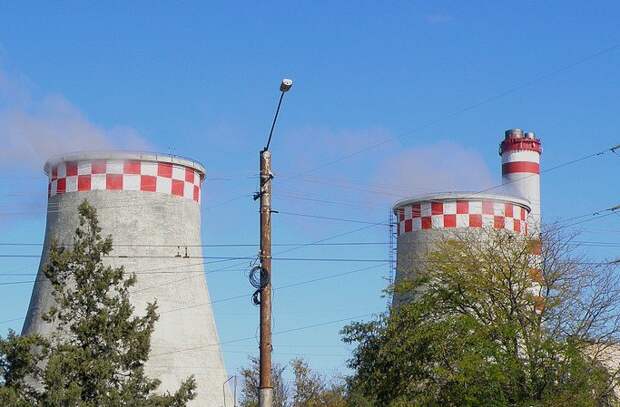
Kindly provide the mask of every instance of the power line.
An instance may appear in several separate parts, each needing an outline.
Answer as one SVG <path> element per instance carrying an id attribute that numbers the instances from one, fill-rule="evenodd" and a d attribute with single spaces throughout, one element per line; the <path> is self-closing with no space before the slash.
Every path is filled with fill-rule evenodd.
<path id="1" fill-rule="evenodd" d="M 522 177 L 516 178 L 510 181 L 487 188 L 477 192 L 473 195 L 479 194 L 493 190 L 508 185 L 525 180 L 532 177 L 537 176 L 580 162 L 591 158 L 598 157 L 610 152 L 614 152 L 620 145 L 614 145 L 614 146 L 571 160 L 559 164 L 546 169 L 542 170 L 537 174 L 529 174 Z"/>
<path id="2" fill-rule="evenodd" d="M 308 261 L 331 262 L 388 262 L 388 259 L 355 258 L 338 258 L 316 257 L 272 257 L 272 260 L 277 261 Z M 176 256 L 165 256 L 143 255 L 121 255 L 117 256 L 102 256 L 109 258 L 147 259 L 174 259 Z M 254 260 L 256 256 L 237 257 L 215 256 L 189 256 L 183 258 L 188 259 L 210 259 L 233 260 Z M 18 255 L 6 255 L 9 256 L 20 256 Z"/>
<path id="3" fill-rule="evenodd" d="M 282 244 L 285 245 L 295 245 L 291 248 L 283 251 L 279 253 L 279 254 L 309 246 L 318 245 L 325 241 L 360 231 L 376 225 L 376 224 L 369 222 L 369 225 L 367 226 L 324 238 L 317 241 L 301 244 Z M 297 283 L 293 283 L 286 286 L 275 288 L 278 289 L 282 289 L 311 283 L 317 281 L 333 278 L 343 275 L 351 274 L 358 271 L 351 272 L 346 272 L 338 275 L 325 277 Z M 210 263 L 214 263 L 231 260 L 236 258 L 228 258 L 228 259 L 211 262 L 203 262 L 190 265 L 169 266 L 152 269 L 153 271 L 165 269 L 169 270 L 171 269 L 184 267 L 201 266 Z M 211 302 L 212 303 L 228 301 L 241 298 L 247 298 L 247 294 L 246 294 L 225 298 Z M 583 264 L 598 265 L 606 265 L 610 263 L 606 262 L 590 262 Z M 226 270 L 227 268 L 219 269 L 205 272 L 210 273 Z M 19 318 L 6 321 L 0 321 L 0 323 L 12 322 L 24 318 Z M 375 242 L 359 242 L 359 244 L 366 244 L 373 243 Z M 380 265 L 375 265 L 361 270 L 370 269 Z M 333 243 L 332 245 L 342 245 L 347 243 Z M 341 259 L 341 261 L 349 261 L 353 259 Z M 17 283 L 21 284 L 26 282 L 13 282 L 12 285 Z M 192 307 L 204 305 L 207 304 L 197 304 Z M 142 273 L 137 270 L 136 274 Z M 29 281 L 28 283 L 36 282 L 34 281 Z M 254 259 L 253 257 L 251 258 L 244 258 L 247 259 Z M 154 288 L 152 287 L 148 287 L 145 289 Z M 170 284 L 170 282 L 166 282 L 165 284 Z M 198 273 L 203 271 L 195 271 Z M 171 311 L 163 311 L 167 313 Z M 329 259 L 330 261 L 335 259 Z"/>
<path id="4" fill-rule="evenodd" d="M 256 256 L 201 256 L 189 255 L 181 257 L 174 255 L 108 255 L 101 257 L 106 258 L 129 259 L 194 259 L 217 259 L 218 261 L 245 260 L 255 260 Z M 272 259 L 276 261 L 308 261 L 331 262 L 389 262 L 389 259 L 353 258 L 338 258 L 316 257 L 273 257 Z M 562 226 L 560 228 L 565 228 L 591 221 L 600 219 L 617 213 L 612 212 L 604 215 L 598 214 L 593 218 Z M 30 254 L 0 254 L 0 258 L 40 258 L 40 255 Z M 180 265 L 177 267 L 191 267 L 188 265 Z M 297 249 L 302 246 L 296 246 L 292 249 Z M 165 273 L 152 273 L 155 274 L 166 274 Z M 281 253 L 289 251 L 288 250 Z"/>
<path id="5" fill-rule="evenodd" d="M 561 220 L 557 223 L 562 223 L 574 220 L 586 218 L 591 216 L 592 218 L 561 226 L 563 228 L 571 227 L 580 224 L 607 217 L 617 213 L 620 209 L 620 205 L 607 208 L 591 213 L 572 217 Z M 356 261 L 385 262 L 385 259 L 357 259 L 327 258 L 302 258 L 274 257 L 273 260 L 292 261 Z M 190 258 L 201 259 L 212 259 L 220 261 L 241 260 L 254 260 L 256 256 L 187 256 L 182 258 L 186 259 Z M 366 224 L 369 226 L 388 225 L 382 222 L 372 222 L 340 218 L 322 217 L 312 215 L 287 212 L 282 213 L 299 216 L 316 217 L 331 220 L 340 220 Z M 143 255 L 112 255 L 104 257 L 115 258 L 141 258 L 170 259 L 179 257 L 172 255 L 167 256 Z M 307 246 L 317 245 L 326 240 L 358 231 L 365 228 L 366 227 L 313 242 L 312 242 L 293 247 L 280 253 L 284 253 Z M 40 258 L 40 255 L 34 254 L 0 254 L 0 258 Z M 5 245 L 19 245 L 16 243 L 2 243 Z M 175 247 L 175 245 L 167 245 L 161 247 Z M 23 245 L 41 245 L 39 244 L 29 244 L 27 243 Z M 180 245 L 180 247 L 190 247 L 184 246 Z M 183 265 L 180 267 L 187 267 Z"/>
<path id="6" fill-rule="evenodd" d="M 551 71 L 539 75 L 529 80 L 470 105 L 446 114 L 444 117 L 431 121 L 416 129 L 401 134 L 399 137 L 403 137 L 414 134 L 419 131 L 439 123 L 446 118 L 452 117 L 476 108 L 483 105 L 510 95 L 522 89 L 533 85 L 537 83 L 560 73 L 571 69 L 598 57 L 614 51 L 620 47 L 620 44 L 616 44 L 602 49 L 592 54 L 586 56 L 578 60 Z M 282 180 L 287 180 L 293 178 L 298 178 L 302 175 L 313 172 L 342 161 L 364 152 L 388 143 L 393 140 L 387 138 L 381 141 L 365 147 L 335 160 L 328 162 L 301 172 L 292 176 L 286 177 Z M 244 194 L 232 198 L 229 200 L 210 206 L 205 206 L 204 209 L 208 210 L 248 196 L 248 194 Z M 591 157 L 595 155 L 585 156 L 578 159 L 547 170 L 542 172 L 547 172 Z M 620 145 L 613 147 L 611 150 L 614 154 Z"/>
<path id="7" fill-rule="evenodd" d="M 310 183 L 314 183 L 322 185 L 334 186 L 343 189 L 347 189 L 359 192 L 363 192 L 375 194 L 380 194 L 393 197 L 400 198 L 406 195 L 412 191 L 404 191 L 393 189 L 385 189 L 386 184 L 378 184 L 382 188 L 377 188 L 376 184 L 357 186 L 361 184 L 357 184 L 340 180 L 336 181 L 332 181 L 325 178 L 316 179 L 307 177 L 303 177 L 303 178 L 295 180 L 296 184 L 299 181 Z M 286 178 L 281 181 L 288 182 L 294 182 Z M 301 192 L 297 191 L 298 194 L 308 194 L 305 192 Z M 355 205 L 350 203 L 351 206 L 360 206 L 359 204 Z"/>
<path id="8" fill-rule="evenodd" d="M 351 242 L 333 243 L 325 244 L 324 241 L 356 232 L 367 228 L 365 227 L 308 243 L 292 243 L 274 244 L 274 246 L 294 246 L 292 250 L 303 247 L 310 246 L 347 246 L 381 244 L 374 242 Z M 213 244 L 187 245 L 182 244 L 113 244 L 113 247 L 148 247 L 177 248 L 202 247 L 202 248 L 247 247 L 256 247 L 256 244 Z M 620 210 L 620 205 L 603 209 L 585 214 L 562 219 L 555 223 L 559 224 L 585 218 L 592 217 L 592 219 L 588 219 L 567 225 L 561 227 L 568 227 L 579 224 L 606 217 L 612 215 Z M 388 223 L 335 217 L 330 217 L 299 213 L 280 211 L 279 214 L 323 219 L 328 220 L 351 222 L 365 224 L 371 226 L 389 226 Z M 252 260 L 256 257 L 250 256 L 188 256 L 182 258 L 195 258 L 225 260 Z M 129 255 L 111 255 L 105 257 L 120 258 L 174 258 L 179 256 Z M 15 242 L 0 242 L 0 246 L 42 246 L 42 243 Z M 8 254 L 0 254 L 0 258 L 4 257 L 13 258 L 40 258 L 41 256 L 37 254 Z M 280 253 L 280 254 L 290 251 L 290 249 Z"/>
<path id="9" fill-rule="evenodd" d="M 598 157 L 610 152 L 615 154 L 616 150 L 620 149 L 620 144 L 602 150 L 574 159 L 561 163 L 546 169 L 537 174 L 530 174 L 520 178 L 499 184 L 468 194 L 474 196 L 517 182 L 519 182 L 530 177 L 537 176 L 546 173 L 571 165 L 591 158 Z M 348 221 L 360 223 L 373 223 L 371 222 L 339 218 L 334 218 L 288 212 L 279 212 L 286 215 L 310 217 L 329 220 L 333 220 Z M 597 213 L 578 216 L 574 218 L 581 218 L 599 214 Z M 576 223 L 568 226 L 572 226 L 589 221 L 590 220 Z M 313 201 L 321 202 L 321 200 L 316 199 Z M 612 208 L 608 208 L 603 210 L 604 211 L 610 210 Z M 617 206 L 614 210 L 619 208 Z M 285 178 L 286 181 L 289 178 Z M 605 217 L 610 215 L 605 215 Z"/>
<path id="10" fill-rule="evenodd" d="M 174 265 L 166 266 L 143 270 L 137 270 L 133 272 L 137 275 L 146 274 L 170 274 L 193 273 L 200 273 L 209 274 L 221 271 L 217 269 L 210 271 L 199 270 L 193 271 L 186 271 L 182 272 L 176 271 L 172 272 L 168 270 L 183 268 L 196 267 L 227 261 L 228 260 L 218 260 L 216 261 L 206 262 L 202 262 L 184 265 Z M 36 279 L 30 281 L 24 282 L 20 282 L 20 284 L 31 283 L 35 283 L 42 280 Z M 163 283 L 157 286 L 163 285 L 168 283 Z M 18 275 L 24 275 L 22 274 L 12 273 Z M 28 274 L 31 275 L 36 276 L 36 274 Z M 154 288 L 155 286 L 150 287 Z M 246 269 L 240 270 L 242 271 Z"/>
<path id="11" fill-rule="evenodd" d="M 413 130 L 400 134 L 398 138 L 412 135 L 427 128 L 440 123 L 446 118 L 450 118 L 510 95 L 523 89 L 580 65 L 591 60 L 614 51 L 620 47 L 620 44 L 615 44 L 611 46 L 600 50 L 590 55 L 551 71 L 539 75 L 522 83 L 462 108 L 451 112 L 437 119 L 431 121 Z M 334 160 L 322 164 L 288 177 L 285 179 L 297 178 L 305 174 L 317 171 L 326 167 L 330 166 L 360 154 L 391 142 L 393 138 L 387 138 L 377 142 Z"/>
<path id="12" fill-rule="evenodd" d="M 197 247 L 208 248 L 229 248 L 252 247 L 258 247 L 258 244 L 234 243 L 228 244 L 212 244 L 196 245 L 174 244 L 113 244 L 114 247 L 163 248 L 193 248 Z M 323 247 L 336 247 L 349 246 L 353 247 L 360 246 L 380 246 L 389 245 L 391 242 L 358 242 L 354 241 L 352 242 L 318 243 L 302 243 L 298 242 L 292 243 L 274 243 L 273 246 L 286 247 L 296 247 L 301 245 Z M 598 245 L 620 245 L 620 242 L 591 241 L 584 240 L 574 241 L 579 244 Z M 0 246 L 43 246 L 43 243 L 21 243 L 17 242 L 6 243 L 0 242 Z M 620 232 L 620 230 L 596 230 L 596 232 Z M 592 214 L 582 215 L 576 218 L 591 216 Z M 425 241 L 434 240 L 431 238 L 420 239 Z M 409 245 L 415 245 L 415 243 L 409 243 Z"/>
<path id="13" fill-rule="evenodd" d="M 350 271 L 322 277 L 281 286 L 274 288 L 274 291 L 282 290 L 314 283 L 319 281 L 323 281 L 366 271 L 379 267 L 381 265 L 375 265 L 366 267 Z M 214 300 L 203 303 L 194 304 L 167 310 L 163 310 L 158 312 L 160 315 L 200 307 L 249 297 L 247 293 Z M 18 318 L 2 321 L 0 323 L 1 324 L 13 322 L 24 319 L 25 317 Z M 143 291 L 145 289 L 138 289 L 131 292 Z"/>
<path id="14" fill-rule="evenodd" d="M 379 225 L 370 224 L 365 226 L 344 232 L 322 238 L 318 240 L 306 243 L 300 244 L 282 251 L 278 251 L 275 255 L 280 255 L 286 253 L 304 248 L 310 246 L 322 243 L 327 241 L 359 232 Z M 214 271 L 224 271 L 228 268 L 230 268 L 241 265 L 241 263 L 237 263 L 223 268 L 217 269 Z"/>
<path id="15" fill-rule="evenodd" d="M 0 254 L 0 258 L 40 258 L 41 256 L 42 255 L 26 254 Z"/>
<path id="16" fill-rule="evenodd" d="M 281 257 L 279 258 L 274 258 L 271 260 L 298 261 L 336 262 L 361 262 L 382 263 L 379 265 L 387 264 L 394 261 L 387 259 L 367 259 L 345 258 L 289 258 Z M 606 261 L 592 262 L 579 262 L 569 261 L 570 264 L 581 265 L 596 265 L 601 266 L 614 264 L 615 262 Z M 0 286 L 8 286 L 35 283 L 39 281 L 43 281 L 43 279 L 0 283 Z M 415 262 L 422 263 L 437 263 L 438 261 L 421 260 L 420 259 Z M 468 262 L 452 260 L 447 263 L 456 264 L 466 263 Z M 222 301 L 239 298 L 246 296 L 248 295 L 242 295 L 228 298 Z M 328 278 L 320 278 L 309 281 L 311 282 L 318 281 Z M 352 274 L 352 272 L 347 272 L 339 275 L 343 275 Z M 160 285 L 170 284 L 170 282 L 165 282 Z M 303 284 L 296 283 L 292 286 L 302 285 Z M 203 305 L 214 303 L 213 302 L 202 304 Z M 194 273 L 199 273 L 202 271 L 197 271 Z M 149 288 L 160 286 L 158 285 Z M 142 291 L 142 289 L 136 291 Z"/>
<path id="17" fill-rule="evenodd" d="M 275 255 L 281 254 L 300 249 L 305 247 L 322 243 L 329 240 L 348 235 L 371 228 L 372 227 L 377 225 L 369 225 L 334 235 L 329 236 L 312 242 L 303 243 L 277 253 Z M 229 260 L 216 260 L 218 261 L 196 263 L 191 265 L 174 266 L 166 267 L 162 267 L 145 270 L 148 271 L 168 270 L 174 268 L 198 266 L 228 261 Z M 217 272 L 228 271 L 232 268 L 241 265 L 241 263 L 235 263 L 230 266 L 208 271 L 204 274 L 216 273 Z M 165 284 L 171 284 L 168 282 L 141 289 L 135 291 L 143 291 L 147 289 L 158 287 Z M 179 281 L 185 280 L 183 279 Z"/>
<path id="18" fill-rule="evenodd" d="M 343 218 L 335 217 L 331 217 L 315 215 L 298 213 L 283 211 L 278 210 L 276 213 L 284 215 L 295 216 L 328 220 L 348 222 L 365 224 L 372 225 L 376 225 L 389 226 L 389 224 L 382 222 L 376 222 L 360 220 Z"/>
<path id="19" fill-rule="evenodd" d="M 170 248 L 184 247 L 193 248 L 197 247 L 208 248 L 226 248 L 230 247 L 234 248 L 241 247 L 257 247 L 260 245 L 253 243 L 230 243 L 228 244 L 204 244 L 200 245 L 192 244 L 187 245 L 185 244 L 112 244 L 113 247 L 144 247 L 151 248 L 155 247 Z M 377 245 L 388 244 L 383 242 L 350 242 L 328 243 L 305 243 L 297 242 L 295 243 L 274 243 L 273 246 L 279 246 L 283 247 L 304 245 L 309 246 L 346 246 L 369 245 Z M 1 242 L 0 241 L 0 246 L 43 246 L 43 243 L 2 242 Z M 363 223 L 374 224 L 370 222 L 365 222 Z M 66 245 L 70 247 L 71 245 Z"/>
<path id="20" fill-rule="evenodd" d="M 581 229 L 580 228 L 581 232 L 588 233 L 620 233 L 620 229 L 595 229 L 590 228 L 586 229 Z"/>
<path id="21" fill-rule="evenodd" d="M 114 205 L 98 206 L 97 210 L 110 209 L 123 209 L 129 207 L 135 207 L 133 208 L 151 206 L 153 205 L 151 204 L 136 203 L 134 200 L 121 198 L 113 201 Z M 222 206 L 239 199 L 252 196 L 251 194 L 246 193 L 236 196 L 228 200 L 211 205 L 207 205 L 201 206 L 201 209 L 210 210 Z M 49 201 L 46 206 L 46 213 L 58 213 L 71 211 L 74 209 L 68 208 L 63 208 L 57 203 Z M 42 211 L 34 210 L 16 210 L 18 211 L 4 212 L 0 212 L 0 215 L 9 216 L 40 214 Z M 173 203 L 163 203 L 158 206 L 173 206 Z"/>
<path id="22" fill-rule="evenodd" d="M 379 267 L 381 265 L 375 265 L 366 267 L 347 272 L 322 277 L 281 286 L 274 288 L 274 290 L 281 290 L 309 284 L 317 282 L 336 278 L 361 272 Z M 233 296 L 202 303 L 166 310 L 160 311 L 159 314 L 162 314 L 179 311 L 218 303 L 231 301 L 237 299 L 248 298 L 248 294 L 241 294 L 239 295 Z M 590 265 L 609 265 L 615 262 L 571 262 L 571 264 Z M 0 324 L 2 324 L 13 322 L 24 319 L 23 317 L 0 321 Z M 282 331 L 278 333 L 284 333 L 308 328 L 313 326 L 298 328 L 292 330 Z M 36 281 L 30 281 L 28 282 L 15 282 L 18 283 L 31 283 Z M 422 262 L 427 263 L 430 261 L 419 261 Z M 0 286 L 9 284 L 4 284 L 0 283 Z M 254 337 L 249 338 L 253 339 Z"/>
<path id="23" fill-rule="evenodd" d="M 546 173 L 595 157 L 601 156 L 609 152 L 615 153 L 617 149 L 620 149 L 620 145 L 616 145 L 606 149 L 564 162 L 549 168 L 541 171 L 540 174 Z M 338 221 L 370 224 L 377 225 L 388 225 L 382 222 L 371 222 L 360 220 L 315 215 L 290 212 L 283 211 L 279 211 L 280 214 L 286 215 L 320 219 Z M 492 186 L 469 194 L 470 195 L 477 195 L 517 182 L 519 182 L 530 177 L 537 176 L 538 174 L 530 174 L 523 177 L 503 183 Z M 121 206 L 108 206 L 98 207 L 98 209 L 111 209 L 124 208 L 128 205 L 123 205 Z M 57 210 L 49 209 L 51 202 L 48 206 L 48 213 L 55 212 L 59 212 L 62 210 Z M 245 194 L 232 199 L 234 200 L 249 195 Z M 17 213 L 12 213 L 12 215 L 19 214 L 25 214 L 28 212 L 21 212 Z M 146 206 L 146 204 L 140 204 L 139 206 Z M 62 209 L 65 211 L 69 209 Z"/>
<path id="24" fill-rule="evenodd" d="M 481 194 L 518 182 L 520 182 L 528 178 L 551 172 L 556 170 L 588 159 L 601 156 L 607 153 L 614 153 L 620 148 L 620 144 L 606 148 L 603 150 L 597 151 L 556 165 L 543 170 L 538 174 L 530 174 L 516 179 L 491 186 L 475 192 L 467 193 L 467 195 L 473 196 Z M 401 198 L 409 196 L 400 192 L 399 193 L 389 194 Z M 379 191 L 366 189 L 367 192 L 378 193 L 387 193 Z M 283 179 L 286 181 L 293 177 Z M 322 182 L 316 181 L 308 181 L 311 182 Z M 302 181 L 306 181 L 304 178 Z M 359 190 L 363 189 L 357 188 Z"/>
<path id="25" fill-rule="evenodd" d="M 369 314 L 358 315 L 341 319 L 335 320 L 309 325 L 299 327 L 280 331 L 273 332 L 273 335 L 278 335 L 305 330 L 338 323 L 352 320 L 354 319 L 363 318 L 374 315 L 373 313 Z M 213 346 L 218 346 L 233 343 L 256 339 L 256 335 L 252 336 L 230 340 L 218 343 L 203 345 L 172 351 L 173 352 L 164 352 L 157 354 L 151 355 L 151 357 L 155 357 L 164 356 L 172 353 L 179 352 L 183 352 L 197 350 L 208 347 Z"/>
<path id="26" fill-rule="evenodd" d="M 277 196 L 273 198 L 280 198 L 284 197 L 284 200 L 291 199 L 296 200 L 300 200 L 314 202 L 323 204 L 336 205 L 350 207 L 361 208 L 365 209 L 378 208 L 378 205 L 361 204 L 357 203 L 341 201 L 336 201 L 324 199 L 313 198 L 306 196 L 301 196 L 295 193 L 283 193 L 279 191 Z"/>
<path id="27" fill-rule="evenodd" d="M 367 267 L 347 272 L 317 278 L 300 282 L 288 284 L 280 287 L 274 288 L 274 290 L 280 290 L 300 286 L 313 283 L 320 281 L 323 281 L 336 278 L 361 272 L 377 268 L 383 265 L 375 265 Z"/>
<path id="28" fill-rule="evenodd" d="M 190 270 L 186 271 L 158 271 L 148 272 L 136 271 L 132 274 L 141 275 L 146 275 L 169 274 L 179 274 L 183 275 L 188 274 L 210 274 L 214 273 L 213 271 L 195 270 Z M 0 273 L 0 277 L 19 276 L 25 276 L 36 277 L 37 273 L 35 272 L 27 272 L 5 273 Z M 226 271 L 247 271 L 247 268 L 241 268 L 237 269 L 230 269 Z"/>
<path id="29" fill-rule="evenodd" d="M 578 225 L 584 223 L 608 217 L 619 213 L 618 210 L 620 210 L 620 205 L 616 205 L 616 206 L 603 209 L 589 214 L 571 218 L 561 221 L 562 223 L 568 221 L 590 217 L 590 218 L 576 222 L 566 225 L 561 226 L 562 228 L 566 228 Z"/>
<path id="30" fill-rule="evenodd" d="M 16 318 L 0 321 L 0 324 L 4 324 L 14 322 L 25 319 L 25 317 L 18 317 L 20 318 Z"/>

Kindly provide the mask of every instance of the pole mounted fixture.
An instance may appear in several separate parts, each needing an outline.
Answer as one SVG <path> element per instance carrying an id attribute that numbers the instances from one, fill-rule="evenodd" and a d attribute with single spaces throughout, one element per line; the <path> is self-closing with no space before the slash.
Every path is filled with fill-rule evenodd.
<path id="1" fill-rule="evenodd" d="M 293 84 L 293 80 L 284 78 L 281 82 L 280 87 L 280 92 L 281 92 L 280 96 L 275 115 L 274 116 L 268 138 L 268 141 L 263 151 L 267 151 L 269 148 L 275 126 L 278 116 L 284 95 L 284 94 L 290 90 Z"/>
<path id="2" fill-rule="evenodd" d="M 292 87 L 293 81 L 290 79 L 286 79 L 286 78 L 282 80 L 280 87 L 280 91 L 283 92 L 287 92 Z"/>

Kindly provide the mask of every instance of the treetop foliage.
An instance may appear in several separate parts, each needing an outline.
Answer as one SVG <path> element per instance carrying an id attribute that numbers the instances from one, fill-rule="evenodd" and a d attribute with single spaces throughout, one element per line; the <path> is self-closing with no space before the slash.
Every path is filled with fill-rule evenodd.
<path id="1" fill-rule="evenodd" d="M 351 324 L 343 329 L 344 342 L 358 345 L 348 366 L 355 372 L 347 379 L 349 395 L 373 406 L 617 406 L 617 383 L 618 359 L 608 358 L 619 342 L 618 307 L 620 303 L 618 277 L 609 265 L 588 263 L 575 256 L 571 240 L 555 230 L 543 235 L 543 251 L 540 257 L 532 258 L 532 239 L 499 231 L 489 231 L 488 236 L 462 235 L 440 242 L 421 268 L 394 287 L 394 292 L 409 297 L 375 321 Z M 542 271 L 543 280 L 532 277 L 533 260 Z M 538 307 L 537 297 L 544 297 L 544 307 Z"/>
<path id="2" fill-rule="evenodd" d="M 291 360 L 290 365 L 293 371 L 294 378 L 292 387 L 288 385 L 284 375 L 287 367 L 276 363 L 272 367 L 272 377 L 274 388 L 274 398 L 273 407 L 344 407 L 348 405 L 345 398 L 345 389 L 343 384 L 331 382 L 310 368 L 307 362 L 300 358 Z M 240 372 L 243 380 L 240 407 L 259 407 L 259 359 L 250 357 L 250 366 L 243 368 Z"/>

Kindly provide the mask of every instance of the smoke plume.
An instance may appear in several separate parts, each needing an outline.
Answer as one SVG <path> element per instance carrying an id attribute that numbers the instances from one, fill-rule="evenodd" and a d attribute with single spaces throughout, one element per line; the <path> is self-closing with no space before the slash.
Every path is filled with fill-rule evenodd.
<path id="1" fill-rule="evenodd" d="M 7 167 L 33 169 L 40 169 L 47 158 L 58 154 L 81 150 L 95 150 L 116 148 L 129 149 L 148 149 L 148 144 L 134 129 L 127 127 L 104 128 L 90 122 L 80 110 L 61 95 L 54 94 L 35 97 L 23 80 L 11 77 L 0 71 L 0 146 L 0 167 Z"/>
<path id="2" fill-rule="evenodd" d="M 482 157 L 477 153 L 458 144 L 444 141 L 426 146 L 402 150 L 386 159 L 380 164 L 373 183 L 377 185 L 388 185 L 395 191 L 408 191 L 403 193 L 403 197 L 438 192 L 461 191 L 477 191 L 493 186 L 493 178 Z"/>

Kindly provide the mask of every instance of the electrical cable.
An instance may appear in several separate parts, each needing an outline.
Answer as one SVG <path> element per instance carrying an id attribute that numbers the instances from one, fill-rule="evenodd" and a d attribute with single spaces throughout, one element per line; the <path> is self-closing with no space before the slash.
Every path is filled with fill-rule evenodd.
<path id="1" fill-rule="evenodd" d="M 380 263 L 380 265 L 394 263 L 396 262 L 388 259 L 358 259 L 336 258 L 273 258 L 273 260 L 302 261 L 336 262 L 365 262 Z M 44 279 L 35 279 L 35 280 L 4 282 L 0 283 L 0 287 L 5 286 L 28 284 L 44 281 Z M 570 262 L 570 264 L 581 265 L 600 265 L 598 266 L 614 264 L 613 262 L 605 261 L 600 261 L 598 262 Z M 449 264 L 458 264 L 465 263 L 467 262 L 453 261 Z M 418 263 L 431 263 L 431 261 L 417 260 Z M 343 273 L 343 275 L 349 274 L 351 273 Z M 171 282 L 167 282 L 162 284 L 167 284 Z M 195 272 L 199 274 L 199 271 Z"/>
<path id="2" fill-rule="evenodd" d="M 378 205 L 362 204 L 355 204 L 350 202 L 338 201 L 333 201 L 324 199 L 310 198 L 297 195 L 279 192 L 277 196 L 273 197 L 276 198 L 283 199 L 284 201 L 293 200 L 299 200 L 312 202 L 322 204 L 331 205 L 335 205 L 348 207 L 359 208 L 367 210 L 375 209 L 379 209 L 381 207 Z"/>
<path id="3" fill-rule="evenodd" d="M 371 266 L 342 273 L 322 277 L 276 287 L 275 286 L 274 291 L 282 290 L 300 286 L 314 283 L 320 281 L 328 280 L 365 271 L 379 267 L 380 265 Z M 247 298 L 248 294 L 242 294 L 214 300 L 208 302 L 191 305 L 157 312 L 161 315 L 162 314 L 184 310 L 209 305 L 231 301 L 237 299 Z M 0 324 L 8 323 L 24 319 L 26 317 L 21 317 L 3 321 L 0 321 Z"/>
<path id="4" fill-rule="evenodd" d="M 620 43 L 599 50 L 594 53 L 561 67 L 539 75 L 522 83 L 486 98 L 460 109 L 451 112 L 437 119 L 431 121 L 415 129 L 400 134 L 397 138 L 409 136 L 427 128 L 440 123 L 446 118 L 450 118 L 510 95 L 522 89 L 526 88 L 560 73 L 566 71 L 598 57 L 616 50 L 620 47 Z M 294 175 L 287 177 L 287 179 L 298 178 L 305 174 L 315 172 L 326 167 L 333 165 L 360 154 L 391 142 L 393 138 L 387 138 L 377 142 L 334 160 L 322 164 L 303 171 Z"/>
<path id="5" fill-rule="evenodd" d="M 193 244 L 114 244 L 111 246 L 113 247 L 165 248 L 189 247 L 194 248 L 198 247 L 205 248 L 228 248 L 251 247 L 259 247 L 259 244 L 245 243 L 232 243 L 228 244 L 203 244 L 199 245 Z M 378 245 L 389 244 L 386 242 L 343 242 L 339 243 L 273 243 L 272 246 L 277 247 L 300 246 L 300 245 L 313 246 L 346 246 L 369 245 Z M 43 246 L 43 243 L 32 243 L 10 242 L 0 242 L 0 246 Z M 68 245 L 64 247 L 70 247 L 73 245 Z M 363 222 L 367 224 L 371 222 Z"/>
<path id="6" fill-rule="evenodd" d="M 276 252 L 275 255 L 278 255 L 301 249 L 309 246 L 325 242 L 326 241 L 334 239 L 359 232 L 370 228 L 381 224 L 374 225 L 370 224 L 362 227 L 333 235 L 314 241 L 297 245 L 288 249 Z M 241 263 L 235 263 L 235 264 L 222 268 L 213 271 L 225 271 L 230 268 L 242 265 Z"/>
<path id="7" fill-rule="evenodd" d="M 237 244 L 232 243 L 230 244 L 214 244 L 196 245 L 174 244 L 113 244 L 113 247 L 166 248 L 176 248 L 178 247 L 185 248 L 185 247 L 220 248 L 258 247 L 258 244 L 237 243 Z M 274 247 L 288 247 L 304 245 L 306 246 L 327 247 L 336 247 L 377 246 L 389 245 L 391 242 L 339 242 L 337 243 L 275 243 L 271 245 Z M 596 245 L 620 245 L 620 242 L 591 241 L 585 240 L 574 241 L 579 244 Z M 43 246 L 43 243 L 8 243 L 0 242 L 0 246 Z M 608 230 L 596 230 L 596 232 L 620 232 L 620 230 L 616 231 Z M 435 239 L 429 238 L 423 238 L 417 240 L 430 241 Z M 582 215 L 579 217 L 591 216 L 591 214 L 586 215 Z M 409 243 L 413 247 L 416 243 Z"/>
<path id="8" fill-rule="evenodd" d="M 376 222 L 360 220 L 343 218 L 335 217 L 331 217 L 315 215 L 298 213 L 283 211 L 278 210 L 278 211 L 274 213 L 285 215 L 312 218 L 326 220 L 330 220 L 348 222 L 365 224 L 374 225 L 379 225 L 388 226 L 390 225 L 382 222 Z"/>
<path id="9" fill-rule="evenodd" d="M 273 335 L 278 335 L 305 330 L 338 323 L 352 320 L 354 319 L 363 318 L 374 315 L 373 313 L 369 314 L 358 315 L 341 319 L 335 320 L 304 326 L 294 328 L 280 331 L 276 331 L 271 334 Z M 151 358 L 156 357 L 163 356 L 174 353 L 179 352 L 183 352 L 197 350 L 208 347 L 213 346 L 219 346 L 227 344 L 240 342 L 255 339 L 257 336 L 252 336 L 230 340 L 212 344 L 203 345 L 182 349 L 177 350 L 170 352 L 164 352 L 156 354 L 151 355 Z"/>

